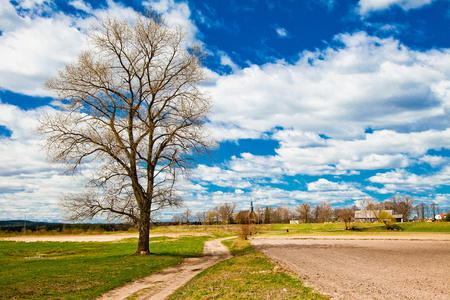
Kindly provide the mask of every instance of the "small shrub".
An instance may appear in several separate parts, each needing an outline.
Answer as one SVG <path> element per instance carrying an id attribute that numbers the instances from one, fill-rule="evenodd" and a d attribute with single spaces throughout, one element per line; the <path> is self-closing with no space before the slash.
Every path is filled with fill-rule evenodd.
<path id="1" fill-rule="evenodd" d="M 391 214 L 383 210 L 378 214 L 378 220 L 380 223 L 384 223 L 386 229 L 390 230 L 389 229 L 394 226 L 396 221 L 395 220 Z"/>
<path id="2" fill-rule="evenodd" d="M 241 230 L 239 235 L 243 240 L 247 240 L 249 235 L 251 235 L 250 225 L 248 224 L 244 224 L 241 226 Z"/>

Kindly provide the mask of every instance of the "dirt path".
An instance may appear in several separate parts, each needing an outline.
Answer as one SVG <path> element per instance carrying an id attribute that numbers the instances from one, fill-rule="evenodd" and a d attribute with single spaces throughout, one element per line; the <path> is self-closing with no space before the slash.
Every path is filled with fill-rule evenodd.
<path id="1" fill-rule="evenodd" d="M 317 237 L 310 239 L 289 237 L 289 239 L 277 238 L 256 238 L 251 241 L 256 248 L 274 260 L 286 266 L 301 276 L 306 282 L 327 294 L 332 295 L 334 299 L 450 299 L 448 292 L 449 287 L 450 253 L 450 242 L 447 238 L 436 240 L 411 236 L 410 239 L 393 239 L 392 237 L 372 238 L 354 236 L 353 238 L 346 237 L 341 239 L 338 237 L 321 239 Z"/>
<path id="2" fill-rule="evenodd" d="M 130 296 L 134 299 L 150 299 L 159 300 L 164 299 L 169 296 L 200 272 L 221 261 L 232 257 L 228 248 L 221 244 L 222 239 L 210 241 L 205 242 L 203 253 L 203 257 L 197 258 L 190 258 L 186 259 L 178 266 L 169 268 L 147 277 L 132 282 L 124 286 L 113 290 L 101 296 L 98 300 L 115 299 L 125 299 Z"/>

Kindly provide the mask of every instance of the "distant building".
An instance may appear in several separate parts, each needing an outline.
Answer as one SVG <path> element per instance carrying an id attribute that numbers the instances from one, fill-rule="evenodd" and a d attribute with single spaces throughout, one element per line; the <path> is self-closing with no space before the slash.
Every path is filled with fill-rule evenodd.
<path id="1" fill-rule="evenodd" d="M 381 210 L 358 210 L 356 211 L 355 212 L 355 222 L 366 223 L 370 223 L 377 222 L 378 220 L 378 216 Z M 393 210 L 383 210 L 385 211 L 393 216 L 394 220 L 395 218 L 397 222 L 403 222 L 403 215 L 401 214 L 394 214 Z"/>
<path id="2" fill-rule="evenodd" d="M 435 219 L 436 221 L 440 221 L 444 219 L 448 214 L 449 213 L 444 213 L 446 214 L 439 214 L 435 215 Z"/>
<path id="3" fill-rule="evenodd" d="M 299 220 L 293 219 L 291 221 L 290 219 L 290 224 L 298 224 L 301 222 Z"/>
<path id="4" fill-rule="evenodd" d="M 256 224 L 258 220 L 256 213 L 254 212 L 253 203 L 251 200 L 251 210 L 243 210 L 238 212 L 235 216 L 235 221 L 239 224 Z"/>

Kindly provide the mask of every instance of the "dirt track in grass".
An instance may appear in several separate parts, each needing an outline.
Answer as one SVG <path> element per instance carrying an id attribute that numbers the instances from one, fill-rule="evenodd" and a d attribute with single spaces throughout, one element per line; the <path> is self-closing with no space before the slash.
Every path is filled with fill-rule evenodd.
<path id="1" fill-rule="evenodd" d="M 113 300 L 131 298 L 135 300 L 144 299 L 159 300 L 164 299 L 173 293 L 179 288 L 184 285 L 197 274 L 211 266 L 221 261 L 232 257 L 228 248 L 221 244 L 222 239 L 219 239 L 205 242 L 202 257 L 184 259 L 181 264 L 174 267 L 168 268 L 152 275 L 129 283 L 123 286 L 110 291 L 98 298 L 98 300 L 105 300 L 109 299 Z M 103 242 L 114 241 L 126 238 L 137 238 L 138 234 L 128 234 L 97 235 L 75 235 L 35 236 L 25 236 L 0 238 L 0 240 L 10 240 L 26 242 L 48 241 L 61 242 Z M 151 234 L 150 237 L 164 236 L 169 237 L 177 237 L 185 235 L 205 235 L 200 233 L 172 233 L 170 234 Z"/>
<path id="2" fill-rule="evenodd" d="M 283 238 L 278 237 L 260 238 L 255 238 L 251 241 L 254 246 L 275 261 L 286 266 L 297 274 L 307 283 L 335 299 L 450 299 L 449 288 L 450 276 L 448 272 L 450 268 L 450 235 L 422 235 L 397 238 L 390 236 L 366 237 L 362 236 L 330 237 L 311 237 L 305 238 L 304 236 Z"/>
<path id="3" fill-rule="evenodd" d="M 125 299 L 129 297 L 138 300 L 144 299 L 149 300 L 159 300 L 164 299 L 173 293 L 202 271 L 215 264 L 223 260 L 232 257 L 228 248 L 221 244 L 221 239 L 204 242 L 203 257 L 184 259 L 180 265 L 166 269 L 150 276 L 134 281 L 124 286 L 113 290 L 103 295 L 97 300 L 108 300 Z"/>

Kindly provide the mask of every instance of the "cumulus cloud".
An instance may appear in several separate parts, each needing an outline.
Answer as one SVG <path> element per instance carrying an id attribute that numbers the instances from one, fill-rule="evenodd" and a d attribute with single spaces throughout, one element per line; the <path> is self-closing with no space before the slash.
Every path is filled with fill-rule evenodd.
<path id="1" fill-rule="evenodd" d="M 62 217 L 57 202 L 63 192 L 80 190 L 82 183 L 81 178 L 73 177 L 60 174 L 60 170 L 48 165 L 45 158 L 45 154 L 42 150 L 39 137 L 35 133 L 38 118 L 45 112 L 46 108 L 24 111 L 15 106 L 6 104 L 0 102 L 0 125 L 4 126 L 11 131 L 11 136 L 0 138 L 0 186 L 0 204 L 2 208 L 0 215 L 0 219 L 22 219 L 26 215 L 34 220 L 59 221 Z"/>
<path id="2" fill-rule="evenodd" d="M 73 58 L 83 44 L 83 36 L 78 29 L 72 26 L 72 20 L 63 16 L 58 16 L 53 19 L 40 17 L 32 18 L 15 16 L 21 21 L 23 26 L 18 26 L 11 30 L 5 30 L 0 37 L 0 87 L 15 92 L 35 96 L 46 96 L 47 94 L 42 87 L 45 78 L 51 76 Z"/>
<path id="3" fill-rule="evenodd" d="M 343 34 L 336 37 L 336 47 L 331 47 L 315 52 L 303 52 L 296 64 L 276 63 L 259 66 L 253 65 L 231 75 L 220 77 L 211 89 L 215 100 L 214 113 L 211 118 L 213 128 L 216 122 L 218 127 L 225 128 L 230 124 L 243 131 L 258 131 L 262 134 L 276 127 L 291 128 L 306 132 L 318 132 L 334 138 L 350 138 L 361 136 L 367 127 L 400 130 L 424 130 L 432 128 L 446 128 L 448 124 L 448 94 L 450 78 L 450 52 L 446 50 L 435 50 L 423 53 L 409 49 L 393 38 L 382 39 L 361 33 Z"/>
<path id="4" fill-rule="evenodd" d="M 370 177 L 368 181 L 375 183 L 384 185 L 387 190 L 391 191 L 418 192 L 431 191 L 438 187 L 450 185 L 450 166 L 447 166 L 433 174 L 427 175 L 418 175 L 402 169 L 391 171 L 384 173 L 378 173 L 374 176 Z"/>
<path id="5" fill-rule="evenodd" d="M 431 4 L 434 0 L 360 0 L 358 4 L 357 10 L 360 15 L 364 16 L 371 12 L 385 10 L 390 8 L 393 6 L 398 6 L 402 8 L 402 9 L 406 11 L 419 8 L 423 6 Z"/>
<path id="6" fill-rule="evenodd" d="M 149 1 L 143 1 L 142 4 L 143 5 L 154 10 L 158 13 L 164 15 L 166 21 L 170 24 L 175 24 L 180 25 L 184 28 L 193 36 L 198 33 L 198 29 L 191 19 L 191 12 L 189 7 L 186 2 L 176 2 L 173 0 L 151 0 Z"/>
<path id="7" fill-rule="evenodd" d="M 75 58 L 80 51 L 85 45 L 85 32 L 97 18 L 103 18 L 108 15 L 123 19 L 131 19 L 135 17 L 136 11 L 119 3 L 109 0 L 105 8 L 94 9 L 86 2 L 79 0 L 69 2 L 73 7 L 86 13 L 83 17 L 77 15 L 65 14 L 61 12 L 54 12 L 50 1 L 28 0 L 18 2 L 17 6 L 7 1 L 1 1 L 0 6 L 0 88 L 32 96 L 49 96 L 48 92 L 43 89 L 42 85 L 46 78 L 54 76 L 58 70 Z M 176 3 L 172 0 L 146 1 L 142 4 L 153 9 L 165 16 L 168 22 L 181 24 L 194 36 L 197 31 L 196 27 L 190 20 L 190 10 L 185 2 Z"/>

